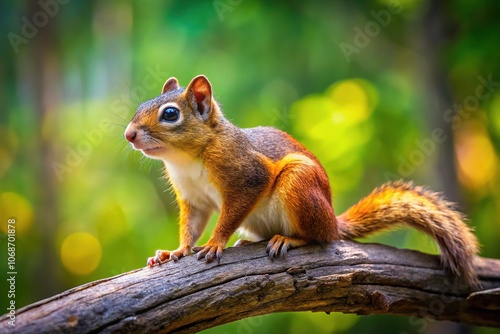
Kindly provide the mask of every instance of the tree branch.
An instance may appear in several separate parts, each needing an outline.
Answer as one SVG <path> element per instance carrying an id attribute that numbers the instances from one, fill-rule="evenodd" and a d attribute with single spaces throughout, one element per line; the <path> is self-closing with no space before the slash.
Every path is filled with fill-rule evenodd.
<path id="1" fill-rule="evenodd" d="M 15 329 L 23 333 L 49 333 L 63 331 L 67 333 L 122 332 L 163 333 L 168 332 L 194 332 L 251 316 L 288 311 L 338 312 L 362 314 L 391 314 L 456 321 L 476 325 L 500 327 L 500 260 L 477 258 L 476 266 L 484 290 L 471 294 L 468 287 L 458 283 L 443 273 L 437 256 L 375 244 L 361 244 L 350 241 L 340 241 L 326 246 L 307 246 L 290 251 L 286 258 L 270 261 L 265 254 L 265 244 L 261 243 L 226 249 L 220 263 L 207 264 L 190 257 L 152 268 L 144 268 L 77 287 L 52 297 L 27 306 L 16 311 Z M 0 333 L 10 328 L 8 315 L 3 315 L 0 321 Z"/>

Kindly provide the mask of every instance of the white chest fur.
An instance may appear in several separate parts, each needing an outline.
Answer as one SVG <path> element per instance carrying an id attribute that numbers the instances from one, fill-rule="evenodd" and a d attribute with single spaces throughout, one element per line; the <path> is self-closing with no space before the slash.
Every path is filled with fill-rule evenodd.
<path id="1" fill-rule="evenodd" d="M 222 204 L 222 197 L 218 189 L 210 182 L 207 171 L 204 167 L 200 160 L 185 157 L 185 159 L 173 161 L 164 160 L 170 179 L 174 186 L 180 193 L 182 198 L 187 201 L 193 206 L 203 210 L 215 210 L 220 211 Z M 292 236 L 292 231 L 289 218 L 285 210 L 284 203 L 277 193 L 271 192 L 261 199 L 241 224 L 239 230 L 245 239 L 252 241 L 258 241 L 272 238 L 276 234 Z"/>
<path id="2" fill-rule="evenodd" d="M 199 208 L 220 210 L 222 203 L 222 197 L 220 193 L 209 180 L 207 171 L 199 160 L 193 160 L 182 162 L 181 164 L 165 162 L 169 177 L 174 186 L 180 193 L 183 199 L 187 200 L 192 205 Z"/>
<path id="3" fill-rule="evenodd" d="M 292 236 L 292 231 L 289 218 L 285 210 L 285 206 L 277 193 L 270 193 L 260 201 L 254 209 L 244 221 L 240 227 L 239 231 L 243 238 L 250 241 L 258 241 L 270 239 L 277 234 L 289 236 Z"/>

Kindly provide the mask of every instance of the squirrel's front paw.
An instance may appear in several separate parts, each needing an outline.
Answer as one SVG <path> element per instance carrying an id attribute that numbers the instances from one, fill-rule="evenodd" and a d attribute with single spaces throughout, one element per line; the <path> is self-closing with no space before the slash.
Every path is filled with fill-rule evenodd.
<path id="1" fill-rule="evenodd" d="M 197 255 L 197 259 L 199 260 L 203 258 L 205 258 L 206 262 L 209 263 L 213 261 L 216 257 L 218 263 L 219 263 L 222 255 L 222 252 L 224 248 L 224 246 L 219 244 L 207 244 L 203 246 L 193 247 L 193 251 L 198 254 Z"/>
<path id="2" fill-rule="evenodd" d="M 179 247 L 177 250 L 173 251 L 161 250 L 157 250 L 154 257 L 150 257 L 147 261 L 147 266 L 152 267 L 157 264 L 159 265 L 163 263 L 171 261 L 171 260 L 176 261 L 185 256 L 188 256 L 191 252 L 191 251 L 190 247 L 186 246 L 187 247 Z"/>

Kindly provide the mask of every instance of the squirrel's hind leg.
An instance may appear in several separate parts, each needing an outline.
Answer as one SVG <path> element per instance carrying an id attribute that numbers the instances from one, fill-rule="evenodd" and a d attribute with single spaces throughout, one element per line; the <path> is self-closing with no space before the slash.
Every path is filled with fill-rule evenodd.
<path id="1" fill-rule="evenodd" d="M 282 235 L 275 235 L 271 240 L 268 248 L 277 252 L 281 248 L 299 247 L 314 242 L 330 242 L 339 239 L 337 221 L 331 201 L 331 191 L 328 179 L 324 170 L 308 157 L 298 154 L 289 154 L 279 162 L 279 173 L 275 183 L 276 194 L 279 198 L 288 217 L 287 226 L 277 233 Z"/>
<path id="2" fill-rule="evenodd" d="M 253 241 L 244 239 L 240 239 L 235 242 L 234 247 L 238 247 L 243 246 L 248 244 L 252 244 L 258 241 Z"/>
<path id="3" fill-rule="evenodd" d="M 285 255 L 289 249 L 304 246 L 308 244 L 308 242 L 304 240 L 298 238 L 288 237 L 280 235 L 275 235 L 269 242 L 266 248 L 267 253 L 271 259 L 281 256 L 285 256 Z"/>

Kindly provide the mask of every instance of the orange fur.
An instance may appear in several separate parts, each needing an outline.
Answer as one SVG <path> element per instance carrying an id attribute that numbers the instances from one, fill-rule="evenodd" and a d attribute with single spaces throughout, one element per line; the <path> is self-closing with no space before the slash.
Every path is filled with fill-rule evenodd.
<path id="1" fill-rule="evenodd" d="M 331 202 L 331 194 L 328 180 L 325 173 L 318 173 L 317 168 L 317 164 L 306 156 L 298 154 L 289 154 L 279 161 L 277 165 L 279 173 L 275 185 L 275 190 L 286 204 L 285 209 L 289 216 L 292 227 L 293 234 L 289 236 L 299 238 L 308 242 L 316 241 L 329 242 L 339 238 L 336 226 L 336 219 Z"/>
<path id="2" fill-rule="evenodd" d="M 198 76 L 193 79 L 186 89 L 179 87 L 176 78 L 170 78 L 163 87 L 161 95 L 141 105 L 127 128 L 125 135 L 134 148 L 142 151 L 146 156 L 164 161 L 167 176 L 174 188 L 180 211 L 180 247 L 174 251 L 159 251 L 147 261 L 150 266 L 187 256 L 192 250 L 208 262 L 220 258 L 230 236 L 239 229 L 249 239 L 238 243 L 243 244 L 249 241 L 269 240 L 267 251 L 271 258 L 285 254 L 288 249 L 316 242 L 329 242 L 340 239 L 352 239 L 393 227 L 401 223 L 411 226 L 433 237 L 441 249 L 443 265 L 472 284 L 477 284 L 473 266 L 473 259 L 478 250 L 477 242 L 469 227 L 463 221 L 463 216 L 438 194 L 403 182 L 388 183 L 374 191 L 340 216 L 335 216 L 328 178 L 323 166 L 313 154 L 288 134 L 270 127 L 240 129 L 226 119 L 212 96 L 212 87 L 206 77 Z M 213 211 L 220 211 L 220 217 L 208 242 L 201 247 L 194 247 Z M 178 110 L 178 119 L 165 119 L 163 113 L 167 110 Z"/>
<path id="3" fill-rule="evenodd" d="M 440 249 L 443 265 L 456 275 L 475 285 L 479 285 L 473 266 L 474 258 L 478 251 L 478 242 L 471 229 L 464 221 L 464 216 L 454 208 L 453 204 L 447 201 L 439 194 L 418 186 L 414 186 L 411 182 L 388 182 L 371 193 L 338 217 L 340 236 L 344 239 L 351 239 L 361 237 L 384 230 L 393 228 L 401 224 L 405 224 L 425 233 L 435 239 Z"/>

